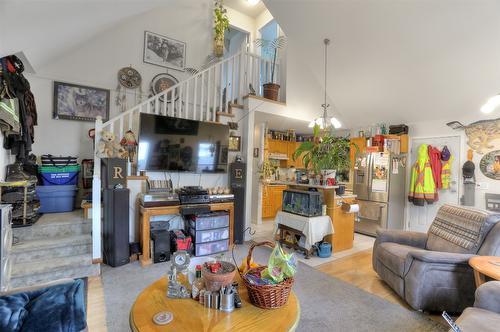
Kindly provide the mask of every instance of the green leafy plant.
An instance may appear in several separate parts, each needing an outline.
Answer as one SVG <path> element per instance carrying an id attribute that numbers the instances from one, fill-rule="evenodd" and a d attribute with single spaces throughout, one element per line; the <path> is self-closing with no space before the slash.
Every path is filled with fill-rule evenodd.
<path id="1" fill-rule="evenodd" d="M 313 141 L 307 141 L 302 143 L 293 154 L 293 160 L 301 158 L 306 168 L 312 167 L 311 168 L 316 174 L 320 174 L 321 170 L 331 169 L 339 172 L 349 170 L 350 166 L 350 154 L 351 144 L 348 138 L 332 136 L 328 131 L 321 131 L 319 126 L 316 124 L 313 130 L 314 134 L 314 138 Z M 353 146 L 357 149 L 357 146 Z"/>
<path id="2" fill-rule="evenodd" d="M 286 45 L 286 36 L 280 36 L 273 40 L 257 39 L 253 42 L 256 46 L 261 47 L 264 52 L 272 55 L 271 79 L 270 83 L 274 83 L 274 77 L 275 69 L 277 58 L 278 50 L 283 49 Z"/>
<path id="3" fill-rule="evenodd" d="M 214 34 L 215 32 L 214 39 L 220 42 L 224 42 L 225 31 L 229 30 L 229 19 L 227 15 L 227 10 L 223 6 L 223 0 L 215 0 L 214 5 Z"/>

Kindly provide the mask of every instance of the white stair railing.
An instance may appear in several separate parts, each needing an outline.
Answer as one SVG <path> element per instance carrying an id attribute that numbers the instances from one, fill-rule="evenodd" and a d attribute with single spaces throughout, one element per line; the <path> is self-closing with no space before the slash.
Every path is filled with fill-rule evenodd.
<path id="1" fill-rule="evenodd" d="M 230 112 L 230 103 L 243 104 L 243 97 L 249 93 L 249 85 L 252 85 L 256 95 L 262 96 L 262 84 L 270 82 L 271 76 L 272 61 L 255 54 L 244 52 L 240 52 L 217 63 L 201 71 L 124 112 L 117 115 L 105 122 L 98 118 L 95 123 L 95 152 L 103 130 L 114 133 L 119 140 L 128 129 L 138 134 L 138 121 L 140 113 L 149 113 L 195 120 L 215 122 L 221 116 Z M 93 259 L 101 259 L 101 208 L 92 208 Z M 94 168 L 92 198 L 92 202 L 101 202 L 101 162 L 99 157 L 94 154 Z M 275 81 L 279 84 L 280 66 L 277 62 L 275 69 Z"/>

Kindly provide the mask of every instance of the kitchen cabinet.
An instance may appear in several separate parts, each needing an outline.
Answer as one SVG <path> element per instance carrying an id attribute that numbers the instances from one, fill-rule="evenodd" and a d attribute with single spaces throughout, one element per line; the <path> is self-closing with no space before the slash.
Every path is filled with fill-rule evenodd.
<path id="1" fill-rule="evenodd" d="M 271 154 L 279 154 L 288 155 L 288 143 L 291 143 L 287 141 L 268 139 L 268 153 Z"/>
<path id="2" fill-rule="evenodd" d="M 287 187 L 286 185 L 263 185 L 262 206 L 262 218 L 273 218 L 276 216 L 277 212 L 281 210 L 282 206 L 282 202 L 283 192 Z"/>
<path id="3" fill-rule="evenodd" d="M 343 198 L 335 197 L 335 204 L 332 221 L 334 229 L 333 240 L 333 248 L 334 252 L 339 251 L 350 249 L 353 247 L 354 233 L 354 222 L 355 214 L 342 211 L 340 204 L 343 202 L 351 204 L 355 203 L 355 198 Z"/>
<path id="4" fill-rule="evenodd" d="M 303 169 L 305 168 L 304 164 L 302 160 L 302 153 L 294 162 L 293 157 L 294 152 L 299 148 L 299 146 L 303 143 L 301 142 L 289 142 L 288 147 L 288 155 L 289 161 L 288 159 L 287 167 L 289 167 L 293 166 L 298 169 Z"/>

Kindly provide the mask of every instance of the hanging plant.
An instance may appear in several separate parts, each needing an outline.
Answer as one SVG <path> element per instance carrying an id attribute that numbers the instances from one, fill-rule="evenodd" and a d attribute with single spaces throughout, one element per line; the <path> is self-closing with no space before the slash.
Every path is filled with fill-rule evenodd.
<path id="1" fill-rule="evenodd" d="M 229 19 L 227 15 L 227 10 L 223 6 L 223 0 L 215 0 L 214 3 L 214 54 L 218 57 L 222 57 L 224 52 L 224 39 L 225 33 L 229 28 Z"/>

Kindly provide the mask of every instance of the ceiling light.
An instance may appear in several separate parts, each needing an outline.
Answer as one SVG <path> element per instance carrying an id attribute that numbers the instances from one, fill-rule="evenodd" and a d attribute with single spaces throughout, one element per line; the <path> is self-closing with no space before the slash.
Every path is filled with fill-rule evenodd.
<path id="1" fill-rule="evenodd" d="M 328 69 L 327 62 L 327 50 L 330 40 L 328 39 L 324 39 L 325 51 L 324 83 L 324 104 L 320 105 L 323 109 L 323 113 L 322 116 L 315 119 L 309 123 L 309 127 L 311 128 L 317 125 L 322 129 L 326 129 L 332 126 L 336 129 L 342 128 L 341 122 L 337 118 L 328 116 L 328 112 L 329 104 L 327 104 L 327 67 Z"/>
<path id="2" fill-rule="evenodd" d="M 248 4 L 252 6 L 253 6 L 259 3 L 261 1 L 259 0 L 247 0 Z"/>
<path id="3" fill-rule="evenodd" d="M 492 97 L 481 107 L 481 112 L 486 113 L 486 114 L 491 113 L 499 106 L 500 106 L 500 95 L 496 95 Z"/>

